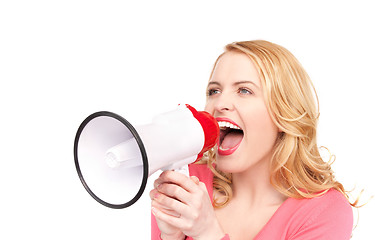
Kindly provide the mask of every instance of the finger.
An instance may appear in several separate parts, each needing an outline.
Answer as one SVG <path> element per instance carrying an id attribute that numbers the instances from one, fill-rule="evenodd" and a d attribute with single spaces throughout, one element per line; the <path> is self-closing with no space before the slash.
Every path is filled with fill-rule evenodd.
<path id="1" fill-rule="evenodd" d="M 156 201 L 154 199 L 151 204 L 152 208 L 157 208 L 158 210 L 163 212 L 164 213 L 174 217 L 180 217 L 181 215 L 181 214 L 173 210 L 168 207 L 164 207 L 166 206 L 160 204 Z"/>
<path id="2" fill-rule="evenodd" d="M 191 176 L 190 178 L 195 184 L 199 184 L 199 182 L 200 182 L 198 177 L 194 176 Z"/>
<path id="3" fill-rule="evenodd" d="M 154 181 L 153 187 L 154 185 L 154 188 L 157 188 L 162 182 L 161 183 L 162 180 L 158 178 Z"/>
<path id="4" fill-rule="evenodd" d="M 155 190 L 160 184 L 167 183 L 173 183 L 171 182 L 166 179 L 161 176 L 163 175 L 161 175 L 154 181 L 154 185 L 153 183 Z"/>
<path id="5" fill-rule="evenodd" d="M 157 180 L 157 183 L 160 184 L 165 182 L 172 183 L 173 183 L 180 186 L 189 192 L 193 192 L 197 190 L 197 184 L 191 179 L 185 175 L 178 172 L 172 171 L 164 171 Z"/>
<path id="6" fill-rule="evenodd" d="M 180 186 L 172 183 L 163 183 L 158 186 L 157 189 L 158 192 L 168 196 L 177 200 L 184 203 L 187 203 L 189 198 L 191 198 L 190 193 Z"/>
<path id="7" fill-rule="evenodd" d="M 149 196 L 152 201 L 158 193 L 159 195 L 159 191 L 157 189 L 153 189 L 149 192 Z"/>
<path id="8" fill-rule="evenodd" d="M 186 203 L 175 198 L 160 192 L 158 192 L 154 197 L 153 201 L 156 202 L 165 209 L 168 209 L 179 213 L 180 214 L 186 213 L 187 212 L 186 209 L 188 208 Z"/>
<path id="9" fill-rule="evenodd" d="M 208 191 L 206 186 L 205 183 L 201 182 L 199 182 L 198 185 L 200 189 L 204 191 L 204 192 L 208 194 Z"/>
<path id="10" fill-rule="evenodd" d="M 159 209 L 155 207 L 152 207 L 151 210 L 153 214 L 155 217 L 156 218 L 169 224 L 177 228 L 181 228 L 180 229 L 184 226 L 183 223 L 182 219 L 181 219 L 178 217 L 172 216 L 168 214 L 165 213 Z"/>

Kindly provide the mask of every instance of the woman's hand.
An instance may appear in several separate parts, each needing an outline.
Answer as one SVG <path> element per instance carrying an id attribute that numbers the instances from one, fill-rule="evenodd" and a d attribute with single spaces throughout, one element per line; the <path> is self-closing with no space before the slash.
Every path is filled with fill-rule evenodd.
<path id="1" fill-rule="evenodd" d="M 152 201 L 152 211 L 154 215 L 159 229 L 161 233 L 161 239 L 166 240 L 172 239 L 171 240 L 185 239 L 185 234 L 183 234 L 181 230 L 174 226 L 169 224 L 162 220 L 156 217 L 155 210 L 156 209 L 158 209 L 158 211 L 162 211 L 164 213 L 172 216 L 179 217 L 180 215 L 167 206 L 160 205 L 156 200 L 154 199 L 159 198 L 160 194 L 156 188 L 157 188 L 156 181 L 154 183 L 154 189 L 150 191 L 150 197 Z"/>
<path id="2" fill-rule="evenodd" d="M 201 182 L 195 177 L 188 177 L 180 173 L 172 171 L 165 171 L 155 180 L 154 189 L 149 193 L 152 200 L 152 211 L 158 223 L 159 228 L 163 235 L 170 236 L 174 234 L 179 235 L 178 231 L 197 240 L 202 239 L 208 240 L 211 239 L 221 239 L 224 234 L 217 219 L 208 194 L 205 184 Z"/>

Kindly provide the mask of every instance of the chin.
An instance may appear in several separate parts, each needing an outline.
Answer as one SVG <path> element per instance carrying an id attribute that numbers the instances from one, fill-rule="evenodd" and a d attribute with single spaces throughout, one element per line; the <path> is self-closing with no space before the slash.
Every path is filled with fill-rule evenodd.
<path id="1" fill-rule="evenodd" d="M 238 158 L 234 158 L 233 156 L 224 156 L 224 157 L 219 155 L 219 156 L 216 157 L 216 165 L 217 169 L 223 172 L 228 173 L 234 173 L 241 172 L 244 170 L 243 168 L 239 166 Z"/>
<path id="2" fill-rule="evenodd" d="M 216 165 L 217 169 L 223 172 L 232 174 L 235 173 L 243 173 L 255 168 L 257 168 L 263 164 L 261 163 L 265 161 L 265 159 L 255 159 L 243 158 L 236 156 L 238 154 L 232 154 L 234 155 L 227 156 L 223 156 L 217 155 L 216 160 Z"/>

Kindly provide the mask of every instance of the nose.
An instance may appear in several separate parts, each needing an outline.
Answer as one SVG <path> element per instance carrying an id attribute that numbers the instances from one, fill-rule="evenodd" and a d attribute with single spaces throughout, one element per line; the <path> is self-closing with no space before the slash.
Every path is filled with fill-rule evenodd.
<path id="1" fill-rule="evenodd" d="M 214 101 L 213 106 L 215 111 L 221 113 L 231 111 L 235 108 L 234 107 L 232 99 L 227 94 L 223 93 L 221 93 L 219 97 L 218 95 Z"/>

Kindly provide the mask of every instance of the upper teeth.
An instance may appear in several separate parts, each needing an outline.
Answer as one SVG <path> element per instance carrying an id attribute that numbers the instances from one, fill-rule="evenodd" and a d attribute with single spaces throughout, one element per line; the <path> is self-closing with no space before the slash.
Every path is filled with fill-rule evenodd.
<path id="1" fill-rule="evenodd" d="M 229 122 L 222 121 L 218 121 L 218 124 L 220 128 L 227 128 L 236 129 L 240 129 L 239 127 Z"/>

